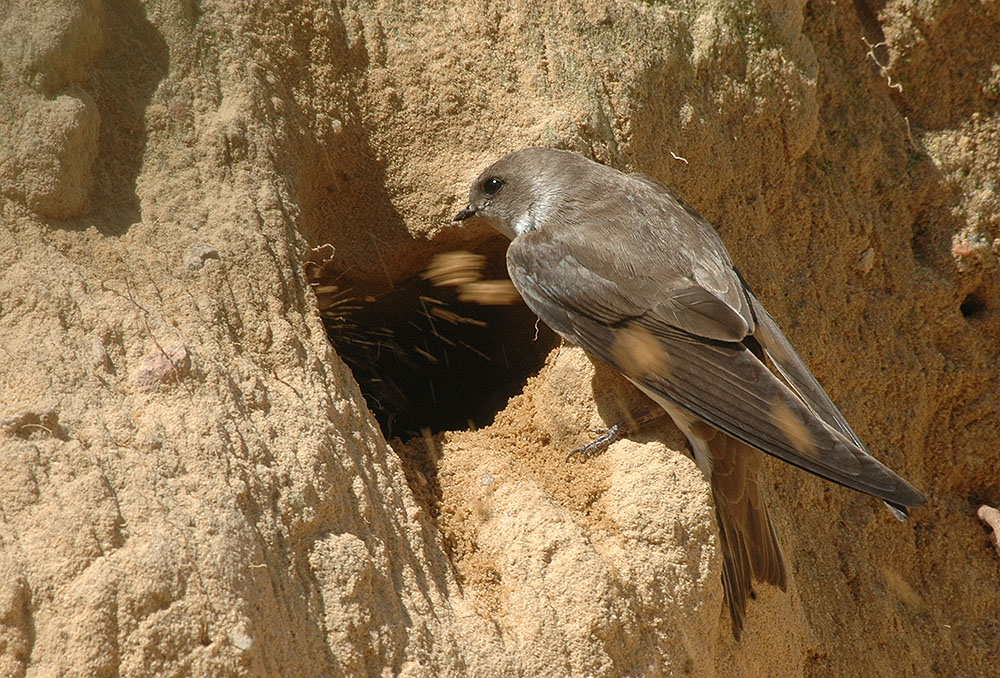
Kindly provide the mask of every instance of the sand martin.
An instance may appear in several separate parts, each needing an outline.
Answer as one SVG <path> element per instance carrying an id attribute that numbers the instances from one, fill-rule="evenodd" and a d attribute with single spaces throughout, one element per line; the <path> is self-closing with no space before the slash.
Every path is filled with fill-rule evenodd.
<path id="1" fill-rule="evenodd" d="M 567 151 L 529 147 L 506 156 L 487 168 L 472 184 L 468 206 L 454 217 L 458 221 L 477 216 L 511 239 L 506 258 L 510 279 L 529 307 L 561 336 L 614 367 L 669 414 L 688 439 L 694 460 L 707 479 L 713 495 L 723 559 L 723 583 L 735 638 L 739 638 L 753 579 L 785 588 L 786 572 L 782 553 L 758 483 L 759 450 L 824 478 L 883 500 L 899 519 L 926 501 L 920 492 L 872 456 L 735 268 L 718 234 L 706 220 L 657 180 L 644 174 L 626 174 Z"/>

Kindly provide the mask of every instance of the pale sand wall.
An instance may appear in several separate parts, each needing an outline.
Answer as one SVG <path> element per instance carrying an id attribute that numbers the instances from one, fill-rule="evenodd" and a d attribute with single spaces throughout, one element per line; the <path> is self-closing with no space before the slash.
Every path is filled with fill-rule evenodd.
<path id="1" fill-rule="evenodd" d="M 482 3 L 155 3 L 56 0 L 0 6 L 0 676 L 989 675 L 1000 658 L 1000 564 L 974 509 L 1000 500 L 998 394 L 1000 177 L 1000 3 L 890 2 L 864 27 L 852 3 L 624 2 Z M 728 635 L 707 490 L 669 425 L 632 437 L 585 465 L 563 463 L 564 455 L 632 397 L 612 374 L 599 373 L 577 349 L 560 349 L 487 429 L 439 435 L 430 459 L 417 440 L 399 456 L 385 443 L 349 372 L 328 345 L 301 264 L 312 245 L 329 242 L 359 280 L 413 275 L 433 252 L 474 243 L 485 233 L 457 231 L 448 222 L 483 163 L 526 144 L 556 145 L 662 178 L 718 226 L 741 269 L 876 455 L 928 493 L 931 503 L 902 526 L 873 502 L 774 463 L 767 466 L 772 508 L 790 567 L 790 591 L 759 590 L 740 645 Z M 883 75 L 865 53 L 884 30 Z M 982 309 L 966 319 L 959 307 L 972 293 Z"/>

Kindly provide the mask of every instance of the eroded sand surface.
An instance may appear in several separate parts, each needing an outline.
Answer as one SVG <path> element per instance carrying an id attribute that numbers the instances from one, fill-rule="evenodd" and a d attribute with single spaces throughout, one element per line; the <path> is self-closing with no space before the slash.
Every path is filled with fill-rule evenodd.
<path id="1" fill-rule="evenodd" d="M 0 11 L 0 676 L 530 676 L 989 675 L 1000 661 L 1000 558 L 975 510 L 1000 503 L 1000 268 L 997 264 L 1000 230 L 1000 2 L 891 1 L 875 14 L 860 3 L 725 2 L 462 3 L 166 3 L 12 0 Z M 489 233 L 450 226 L 469 182 L 488 161 L 529 143 L 557 146 L 661 178 L 717 225 L 742 271 L 874 453 L 928 494 L 931 503 L 900 525 L 878 503 L 769 462 L 765 481 L 789 566 L 789 592 L 761 589 L 750 605 L 743 641 L 734 644 L 725 614 L 709 494 L 673 426 L 653 426 L 585 464 L 563 462 L 567 452 L 636 398 L 626 385 L 572 347 L 558 348 L 489 427 L 387 445 L 352 376 L 327 340 L 302 262 L 324 243 L 357 285 L 417 275 L 433 252 L 481 247 Z"/>

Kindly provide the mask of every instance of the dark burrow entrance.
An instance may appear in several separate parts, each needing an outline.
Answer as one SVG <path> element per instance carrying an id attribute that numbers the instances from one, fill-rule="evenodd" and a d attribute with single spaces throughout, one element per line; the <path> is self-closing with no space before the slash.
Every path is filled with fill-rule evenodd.
<path id="1" fill-rule="evenodd" d="M 960 305 L 960 313 L 967 319 L 976 319 L 981 317 L 987 309 L 987 305 L 981 292 L 978 290 L 967 295 Z"/>
<path id="2" fill-rule="evenodd" d="M 330 341 L 352 371 L 387 440 L 397 437 L 407 440 L 427 432 L 476 428 L 489 425 L 511 396 L 521 392 L 528 377 L 539 371 L 548 352 L 557 344 L 557 336 L 536 318 L 522 301 L 499 305 L 468 300 L 460 287 L 436 284 L 423 273 L 394 283 L 360 283 L 350 278 L 350 272 L 337 272 L 336 261 L 307 266 Z M 507 280 L 502 251 L 495 243 L 481 246 L 482 280 Z"/>

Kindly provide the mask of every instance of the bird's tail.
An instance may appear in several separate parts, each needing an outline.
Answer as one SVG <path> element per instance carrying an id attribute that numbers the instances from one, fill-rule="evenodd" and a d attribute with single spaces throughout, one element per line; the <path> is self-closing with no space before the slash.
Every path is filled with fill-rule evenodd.
<path id="1" fill-rule="evenodd" d="M 719 528 L 719 542 L 723 557 L 723 584 L 730 611 L 733 635 L 738 641 L 741 634 L 746 607 L 746 601 L 752 590 L 752 581 L 760 581 L 786 589 L 786 572 L 781 549 L 757 480 L 757 473 L 761 463 L 761 453 L 739 441 L 717 431 L 714 436 L 706 441 L 712 460 L 712 471 L 710 480 Z"/>

